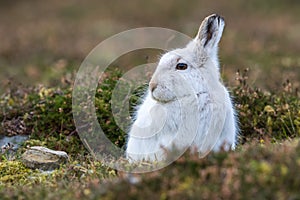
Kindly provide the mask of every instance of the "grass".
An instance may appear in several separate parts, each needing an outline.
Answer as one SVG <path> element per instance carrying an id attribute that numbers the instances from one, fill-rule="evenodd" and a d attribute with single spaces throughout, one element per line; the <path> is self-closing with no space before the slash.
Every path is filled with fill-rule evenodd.
<path id="1" fill-rule="evenodd" d="M 0 158 L 0 199 L 159 199 L 299 199 L 300 177 L 300 105 L 298 88 L 300 87 L 299 32 L 299 1 L 295 0 L 281 1 L 277 0 L 216 2 L 203 0 L 194 0 L 184 3 L 180 0 L 143 2 L 134 0 L 125 4 L 120 1 L 93 0 L 88 3 L 55 0 L 47 7 L 44 2 L 30 0 L 25 2 L 18 1 L 8 2 L 0 1 L 0 96 L 0 134 L 10 136 L 19 134 L 30 135 L 30 139 L 23 144 L 18 151 L 11 154 L 7 151 L 2 152 Z M 225 17 L 226 26 L 220 46 L 220 55 L 222 74 L 233 95 L 241 129 L 238 148 L 233 152 L 212 153 L 203 159 L 187 153 L 168 167 L 152 173 L 130 176 L 107 167 L 92 157 L 82 143 L 76 131 L 72 116 L 72 95 L 74 75 L 84 57 L 100 42 L 112 35 L 131 28 L 150 26 L 164 27 L 174 29 L 191 36 L 195 35 L 200 22 L 206 16 L 212 13 L 219 13 Z M 126 133 L 120 130 L 111 114 L 111 99 L 112 91 L 119 77 L 133 65 L 156 61 L 160 52 L 150 49 L 133 52 L 122 56 L 112 64 L 121 70 L 110 69 L 106 72 L 107 78 L 99 85 L 95 99 L 98 120 L 110 140 L 119 147 L 124 148 Z M 28 146 L 41 145 L 52 149 L 66 151 L 70 157 L 69 161 L 51 174 L 26 168 L 18 159 Z M 136 104 L 141 94 L 139 87 L 130 99 L 131 103 Z M 141 180 L 133 184 L 134 178 Z"/>
<path id="2" fill-rule="evenodd" d="M 300 131 L 299 93 L 290 82 L 284 83 L 281 90 L 274 93 L 267 93 L 248 85 L 248 70 L 236 73 L 237 85 L 232 90 L 238 113 L 241 127 L 240 144 L 235 152 L 226 152 L 214 153 L 203 159 L 199 159 L 195 156 L 187 154 L 169 166 L 156 172 L 136 176 L 142 180 L 134 185 L 128 176 L 107 167 L 92 157 L 85 148 L 77 134 L 72 118 L 71 105 L 72 83 L 62 88 L 49 88 L 42 86 L 34 88 L 11 87 L 10 91 L 1 97 L 0 102 L 3 111 L 0 115 L 0 119 L 3 124 L 10 124 L 10 126 L 2 126 L 0 134 L 30 134 L 30 140 L 26 141 L 13 157 L 2 154 L 0 165 L 0 192 L 3 198 L 40 199 L 70 199 L 74 198 L 87 199 L 110 199 L 155 198 L 166 199 L 170 198 L 181 199 L 193 199 L 199 197 L 205 199 L 228 198 L 232 199 L 257 197 L 262 198 L 277 198 L 282 199 L 299 197 L 298 187 L 299 189 L 300 145 L 299 141 Z M 125 133 L 119 130 L 110 111 L 110 100 L 113 88 L 122 74 L 119 70 L 112 69 L 106 72 L 106 79 L 99 85 L 96 97 L 97 116 L 104 131 L 111 140 L 120 147 L 124 147 Z M 53 149 L 66 151 L 70 156 L 70 161 L 49 175 L 37 170 L 27 169 L 19 160 L 19 156 L 28 146 L 41 145 Z M 24 127 L 20 130 L 16 123 L 8 123 L 14 120 L 22 122 Z M 132 102 L 136 102 L 141 92 L 136 92 Z"/>
<path id="3" fill-rule="evenodd" d="M 109 184 L 107 192 L 103 195 L 104 199 L 116 199 L 120 198 L 129 199 L 191 199 L 251 199 L 255 198 L 260 199 L 286 199 L 290 198 L 295 199 L 299 198 L 299 158 L 299 153 L 300 147 L 298 142 L 273 145 L 271 144 L 265 145 L 247 145 L 235 152 L 228 153 L 224 152 L 212 154 L 205 158 L 200 160 L 195 156 L 190 156 L 186 155 L 171 165 L 157 172 L 140 176 L 141 182 L 137 184 L 130 184 L 126 179 L 117 184 Z"/>
<path id="4" fill-rule="evenodd" d="M 93 0 L 88 3 L 75 3 L 71 0 L 63 2 L 53 1 L 49 7 L 42 2 L 38 2 L 31 0 L 27 2 L 0 2 L 0 28 L 5 31 L 0 31 L 0 38 L 2 42 L 0 48 L 0 77 L 1 83 L 0 92 L 3 93 L 6 89 L 6 82 L 11 79 L 34 86 L 38 83 L 42 83 L 47 86 L 57 86 L 63 74 L 77 70 L 81 62 L 92 49 L 103 40 L 115 34 L 132 28 L 149 26 L 164 27 L 176 30 L 191 36 L 195 35 L 202 19 L 209 14 L 216 12 L 225 17 L 226 27 L 220 46 L 220 55 L 225 76 L 231 81 L 234 73 L 238 68 L 248 67 L 258 73 L 252 74 L 251 80 L 262 89 L 275 89 L 288 78 L 299 87 L 299 64 L 298 53 L 300 49 L 299 42 L 299 13 L 297 9 L 299 5 L 298 1 L 290 0 L 284 3 L 278 0 L 269 0 L 262 2 L 258 0 L 250 1 L 213 2 L 205 0 L 193 0 L 186 4 L 179 0 L 162 2 L 157 0 L 146 3 L 135 0 L 120 7 L 121 2 L 99 1 Z M 275 77 L 265 82 L 271 70 Z M 124 66 L 127 70 L 130 66 Z M 283 68 L 282 62 L 286 64 Z M 145 58 L 148 53 L 144 53 Z"/>
<path id="5" fill-rule="evenodd" d="M 203 159 L 187 154 L 182 157 L 171 165 L 161 170 L 147 174 L 135 175 L 140 181 L 134 184 L 126 176 L 119 172 L 117 178 L 114 171 L 108 172 L 103 166 L 95 167 L 96 163 L 83 166 L 82 164 L 69 164 L 49 175 L 30 171 L 6 162 L 10 168 L 9 172 L 17 169 L 20 175 L 20 169 L 23 169 L 20 176 L 13 175 L 14 181 L 18 180 L 17 184 L 12 187 L 6 182 L 5 188 L 2 188 L 0 192 L 2 198 L 7 199 L 15 198 L 24 199 L 137 199 L 170 199 L 247 199 L 297 199 L 300 197 L 299 190 L 300 144 L 298 139 L 294 141 L 274 144 L 269 143 L 265 145 L 249 144 L 245 145 L 234 152 L 227 152 L 213 153 Z M 2 176 L 1 181 L 5 180 L 5 176 Z M 2 164 L 0 169 L 5 169 Z M 30 173 L 30 179 L 27 178 Z"/>

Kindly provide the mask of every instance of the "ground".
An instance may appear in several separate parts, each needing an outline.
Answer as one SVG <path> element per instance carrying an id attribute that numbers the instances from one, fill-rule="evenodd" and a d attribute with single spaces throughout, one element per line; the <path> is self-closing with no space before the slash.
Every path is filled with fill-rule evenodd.
<path id="1" fill-rule="evenodd" d="M 0 79 L 1 135 L 30 135 L 30 139 L 24 143 L 13 156 L 7 151 L 2 151 L 0 166 L 0 194 L 3 199 L 121 199 L 171 199 L 299 199 L 300 177 L 300 106 L 298 89 L 300 85 L 299 1 L 294 0 L 241 1 L 235 0 L 229 2 L 193 1 L 160 1 L 156 0 L 149 2 L 132 1 L 125 3 L 121 1 L 89 1 L 89 3 L 70 0 L 63 1 L 53 0 L 50 5 L 34 0 L 26 1 L 0 2 Z M 134 184 L 129 180 L 127 175 L 109 168 L 93 158 L 82 143 L 76 132 L 72 116 L 72 89 L 75 76 L 81 62 L 98 43 L 112 35 L 131 28 L 153 26 L 170 28 L 194 37 L 203 18 L 212 13 L 217 13 L 225 17 L 226 27 L 220 46 L 220 56 L 222 77 L 234 97 L 241 128 L 238 148 L 233 152 L 225 152 L 213 153 L 202 159 L 187 153 L 171 165 L 163 169 L 152 173 L 137 175 L 140 181 Z M 152 50 L 142 50 L 122 56 L 112 64 L 98 88 L 96 96 L 97 117 L 110 140 L 120 147 L 124 146 L 126 134 L 118 129 L 111 114 L 110 101 L 112 91 L 119 77 L 132 66 L 156 60 L 160 52 Z M 66 151 L 70 156 L 69 162 L 50 174 L 26 168 L 20 161 L 19 157 L 27 147 L 36 145 L 46 146 L 53 149 Z M 136 92 L 131 101 L 133 105 L 138 101 L 140 92 Z"/>

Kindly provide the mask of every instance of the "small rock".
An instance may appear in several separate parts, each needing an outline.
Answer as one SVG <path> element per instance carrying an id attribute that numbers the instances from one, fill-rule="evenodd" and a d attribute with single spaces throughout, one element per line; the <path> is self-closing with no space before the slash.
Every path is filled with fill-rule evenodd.
<path id="1" fill-rule="evenodd" d="M 20 135 L 12 136 L 8 137 L 3 135 L 0 135 L 0 145 L 2 150 L 10 149 L 15 150 L 17 150 L 18 149 L 20 144 L 27 140 L 28 140 L 29 136 L 25 135 Z"/>
<path id="2" fill-rule="evenodd" d="M 56 151 L 40 146 L 33 146 L 26 150 L 22 156 L 22 161 L 25 165 L 26 166 L 33 169 L 38 169 L 46 171 L 49 170 L 53 170 L 59 168 L 60 164 L 66 163 L 68 160 L 68 156 L 66 152 L 60 151 Z"/>
<path id="3" fill-rule="evenodd" d="M 17 150 L 20 146 L 20 144 L 27 140 L 30 137 L 26 135 L 17 135 L 8 137 L 4 135 L 0 135 L 0 142 L 1 150 L 1 154 L 4 155 L 7 160 L 14 160 L 15 158 L 16 152 Z"/>
<path id="4" fill-rule="evenodd" d="M 15 149 L 14 148 L 14 144 L 8 142 L 7 144 L 1 146 L 1 152 L 3 153 L 7 151 Z"/>

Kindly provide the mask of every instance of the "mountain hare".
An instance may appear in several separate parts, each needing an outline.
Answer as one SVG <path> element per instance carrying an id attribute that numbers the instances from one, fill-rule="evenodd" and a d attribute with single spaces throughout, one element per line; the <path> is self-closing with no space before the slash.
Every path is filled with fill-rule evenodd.
<path id="1" fill-rule="evenodd" d="M 141 105 L 137 109 L 134 122 L 128 134 L 126 157 L 132 161 L 163 161 L 167 156 L 168 151 L 179 150 L 183 153 L 188 148 L 199 153 L 202 157 L 211 150 L 217 151 L 223 148 L 227 150 L 235 148 L 238 128 L 235 113 L 229 93 L 222 83 L 220 79 L 218 56 L 218 44 L 222 35 L 225 23 L 223 18 L 215 14 L 205 18 L 200 27 L 197 35 L 185 48 L 172 50 L 162 56 L 154 73 L 149 83 L 149 87 Z"/>

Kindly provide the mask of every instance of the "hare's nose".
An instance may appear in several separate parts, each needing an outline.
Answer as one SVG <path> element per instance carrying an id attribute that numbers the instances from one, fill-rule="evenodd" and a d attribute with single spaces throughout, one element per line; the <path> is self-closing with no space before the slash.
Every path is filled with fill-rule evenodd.
<path id="1" fill-rule="evenodd" d="M 156 89 L 157 85 L 158 84 L 154 82 L 150 82 L 149 87 L 151 92 L 152 92 Z"/>

